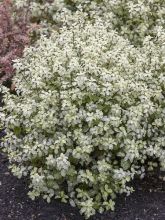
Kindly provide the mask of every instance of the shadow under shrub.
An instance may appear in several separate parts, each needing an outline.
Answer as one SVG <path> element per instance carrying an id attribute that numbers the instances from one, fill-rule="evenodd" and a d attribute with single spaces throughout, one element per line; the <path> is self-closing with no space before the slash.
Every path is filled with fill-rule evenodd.
<path id="1" fill-rule="evenodd" d="M 30 189 L 29 196 L 33 199 L 41 194 L 49 203 L 52 197 L 61 198 L 64 202 L 69 201 L 72 206 L 78 205 L 80 211 L 87 218 L 97 210 L 101 213 L 105 210 L 114 209 L 114 200 L 117 193 L 129 193 L 133 190 L 127 184 L 135 175 L 144 176 L 144 164 L 148 158 L 158 159 L 161 167 L 165 168 L 165 96 L 164 59 L 165 55 L 164 44 L 165 35 L 163 32 L 153 40 L 147 36 L 143 42 L 143 47 L 139 49 L 130 45 L 128 41 L 117 35 L 115 31 L 109 30 L 107 24 L 98 20 L 93 24 L 81 20 L 68 27 L 63 27 L 59 33 L 55 33 L 48 39 L 43 36 L 37 43 L 35 47 L 26 48 L 22 59 L 15 61 L 16 75 L 14 79 L 17 95 L 10 94 L 8 89 L 1 86 L 4 97 L 4 106 L 0 113 L 1 122 L 5 128 L 6 135 L 2 141 L 1 146 L 8 155 L 12 172 L 20 178 L 27 175 L 30 177 Z"/>

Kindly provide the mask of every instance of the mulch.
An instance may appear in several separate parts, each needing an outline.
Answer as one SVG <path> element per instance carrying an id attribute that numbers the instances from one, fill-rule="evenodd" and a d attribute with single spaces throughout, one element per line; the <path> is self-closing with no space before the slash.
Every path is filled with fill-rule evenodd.
<path id="1" fill-rule="evenodd" d="M 18 179 L 11 174 L 8 168 L 8 161 L 4 154 L 0 154 L 0 220 L 85 220 L 79 213 L 78 209 L 72 207 L 68 204 L 64 204 L 57 200 L 52 201 L 50 204 L 46 203 L 41 197 L 35 201 L 30 200 L 27 195 L 28 189 L 27 183 L 26 179 Z M 158 173 L 153 174 L 149 174 L 142 180 L 137 179 L 132 183 L 136 191 L 129 196 L 128 197 L 124 195 L 118 197 L 116 203 L 116 207 L 115 212 L 108 211 L 108 212 L 101 214 L 97 214 L 89 220 L 165 220 L 165 182 L 158 178 Z"/>

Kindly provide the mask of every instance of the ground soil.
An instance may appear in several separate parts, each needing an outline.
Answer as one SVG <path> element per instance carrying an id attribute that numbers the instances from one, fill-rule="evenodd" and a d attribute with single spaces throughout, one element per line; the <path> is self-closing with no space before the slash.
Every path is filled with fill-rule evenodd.
<path id="1" fill-rule="evenodd" d="M 8 163 L 7 159 L 4 155 L 0 154 L 0 220 L 81 220 L 85 219 L 79 214 L 78 208 L 72 208 L 70 205 L 61 203 L 61 202 L 56 200 L 49 204 L 41 199 L 34 201 L 30 200 L 27 195 L 28 190 L 27 183 L 26 179 L 18 179 L 12 175 L 8 169 Z M 135 189 L 134 193 L 128 197 L 124 196 L 118 196 L 116 203 L 116 208 L 115 212 L 107 212 L 101 215 L 97 214 L 89 220 L 165 220 L 165 183 L 158 178 L 158 173 L 154 174 L 148 175 L 142 180 L 136 180 L 132 183 Z"/>

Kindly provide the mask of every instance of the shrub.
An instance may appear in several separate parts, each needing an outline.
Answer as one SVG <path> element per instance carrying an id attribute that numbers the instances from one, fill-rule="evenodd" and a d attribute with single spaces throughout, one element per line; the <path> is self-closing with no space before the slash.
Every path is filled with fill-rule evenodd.
<path id="1" fill-rule="evenodd" d="M 72 10 L 74 12 L 76 7 L 78 10 L 82 10 L 88 13 L 89 19 L 92 19 L 97 17 L 101 17 L 109 22 L 110 27 L 114 29 L 121 35 L 130 40 L 130 42 L 137 46 L 141 46 L 143 41 L 145 37 L 149 35 L 153 37 L 156 36 L 157 29 L 161 26 L 165 29 L 165 7 L 164 0 L 147 0 L 149 1 L 141 0 L 132 0 L 134 1 L 126 0 L 99 0 L 87 1 L 79 0 L 73 1 L 75 0 L 64 1 L 69 4 L 74 6 Z M 66 5 L 67 8 L 67 3 Z"/>
<path id="2" fill-rule="evenodd" d="M 0 117 L 7 134 L 0 145 L 8 155 L 12 171 L 18 178 L 28 175 L 30 179 L 30 189 L 29 195 L 32 199 L 41 195 L 49 202 L 52 197 L 61 198 L 64 202 L 69 201 L 72 206 L 78 205 L 80 212 L 87 217 L 94 214 L 96 210 L 100 212 L 110 209 L 114 209 L 115 194 L 125 192 L 129 194 L 133 189 L 126 184 L 137 175 L 143 176 L 145 160 L 157 159 L 161 166 L 165 168 L 165 153 L 164 149 L 165 143 L 165 90 L 164 61 L 165 55 L 164 44 L 165 34 L 160 29 L 155 41 L 148 37 L 144 39 L 142 48 L 135 48 L 115 32 L 109 29 L 109 25 L 99 20 L 94 23 L 86 22 L 81 19 L 76 23 L 62 28 L 59 33 L 55 33 L 48 39 L 43 36 L 37 43 L 35 47 L 26 48 L 23 58 L 16 61 L 15 66 L 17 73 L 14 79 L 17 95 L 10 94 L 7 88 L 0 86 L 4 96 L 4 107 L 1 111 Z"/>
<path id="3" fill-rule="evenodd" d="M 36 21 L 46 23 L 45 28 L 46 30 L 48 25 L 50 29 L 53 24 L 59 25 L 61 22 L 65 22 L 67 19 L 67 23 L 78 18 L 72 16 L 78 11 L 82 11 L 88 15 L 88 19 L 94 19 L 98 17 L 102 17 L 104 19 L 109 22 L 110 27 L 112 27 L 121 35 L 130 40 L 130 42 L 137 46 L 142 45 L 143 40 L 145 36 L 151 35 L 152 37 L 156 36 L 157 29 L 160 25 L 165 29 L 165 7 L 164 0 L 147 0 L 149 1 L 141 0 L 132 0 L 134 1 L 126 0 L 94 0 L 90 1 L 76 0 L 53 0 L 49 1 L 43 0 L 42 1 L 38 0 L 30 0 L 30 7 L 32 19 Z M 24 1 L 20 0 L 14 0 L 17 6 L 20 7 L 27 4 L 29 2 L 28 0 Z"/>
<path id="4" fill-rule="evenodd" d="M 149 35 L 153 37 L 156 36 L 157 29 L 160 25 L 161 26 L 165 27 L 165 5 L 163 0 L 150 0 L 146 1 L 142 0 L 132 0 L 134 1 L 126 0 L 119 0 L 115 1 L 103 0 L 101 4 L 100 8 L 105 18 L 110 20 L 110 22 L 112 21 L 113 26 L 121 35 L 130 40 L 133 44 L 137 46 L 142 44 L 144 37 Z"/>
<path id="5" fill-rule="evenodd" d="M 15 59 L 22 56 L 23 50 L 25 46 L 29 44 L 28 30 L 28 26 L 27 17 L 21 13 L 15 10 L 12 4 L 9 0 L 4 0 L 0 5 L 0 83 L 2 83 L 7 80 L 11 78 L 14 74 L 13 61 Z"/>

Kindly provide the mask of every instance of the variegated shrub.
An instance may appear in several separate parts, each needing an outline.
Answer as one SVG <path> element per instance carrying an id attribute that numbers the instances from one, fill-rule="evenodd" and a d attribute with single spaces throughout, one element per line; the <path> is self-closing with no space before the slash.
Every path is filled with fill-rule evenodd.
<path id="1" fill-rule="evenodd" d="M 1 144 L 4 150 L 8 154 L 11 168 L 14 175 L 20 177 L 28 175 L 30 179 L 30 189 L 29 195 L 32 199 L 41 195 L 49 202 L 52 197 L 61 198 L 64 202 L 68 200 L 72 206 L 77 205 L 87 218 L 94 214 L 96 210 L 100 212 L 110 209 L 114 210 L 114 199 L 117 193 L 125 192 L 129 194 L 133 189 L 126 184 L 137 175 L 144 176 L 144 164 L 146 160 L 157 159 L 163 169 L 165 165 L 165 85 L 164 64 L 165 52 L 165 34 L 161 28 L 154 39 L 147 37 L 143 40 L 142 47 L 136 48 L 114 31 L 109 28 L 109 21 L 105 22 L 97 18 L 95 22 L 86 21 L 81 17 L 71 25 L 62 27 L 59 32 L 54 32 L 49 39 L 43 36 L 34 46 L 26 49 L 23 58 L 15 62 L 16 74 L 14 80 L 17 95 L 10 94 L 6 88 L 1 86 L 4 97 L 4 107 L 1 111 L 0 117 L 7 134 Z"/>

